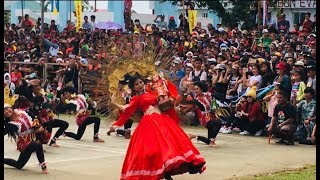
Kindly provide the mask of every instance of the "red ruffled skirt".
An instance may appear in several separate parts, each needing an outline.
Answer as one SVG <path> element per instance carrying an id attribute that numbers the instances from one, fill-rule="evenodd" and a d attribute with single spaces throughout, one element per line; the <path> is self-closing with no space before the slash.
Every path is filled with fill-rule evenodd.
<path id="1" fill-rule="evenodd" d="M 121 179 L 132 180 L 156 180 L 164 178 L 165 173 L 172 175 L 182 174 L 187 172 L 191 174 L 202 173 L 205 169 L 205 161 L 190 140 L 188 136 L 176 122 L 167 115 L 152 113 L 154 114 L 147 114 L 143 116 L 139 124 L 132 135 L 125 159 L 122 168 Z"/>

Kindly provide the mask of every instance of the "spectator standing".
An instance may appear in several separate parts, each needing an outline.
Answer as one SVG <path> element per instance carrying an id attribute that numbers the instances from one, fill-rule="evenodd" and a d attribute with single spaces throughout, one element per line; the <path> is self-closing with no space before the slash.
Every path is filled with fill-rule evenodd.
<path id="1" fill-rule="evenodd" d="M 310 20 L 311 12 L 310 14 L 309 12 L 305 14 L 305 18 L 303 23 L 302 25 L 302 29 L 308 31 L 306 32 L 310 33 L 312 32 L 314 27 L 313 28 L 314 23 Z"/>
<path id="2" fill-rule="evenodd" d="M 168 29 L 168 26 L 166 21 L 165 20 L 165 16 L 163 15 L 157 15 L 155 19 L 154 20 L 155 23 L 157 23 L 157 27 L 158 27 L 161 32 L 163 28 Z M 160 20 L 157 19 L 160 18 Z"/>
<path id="3" fill-rule="evenodd" d="M 288 33 L 290 28 L 290 23 L 287 19 L 286 21 L 286 17 L 285 14 L 281 14 L 279 18 L 278 25 L 278 31 L 284 30 L 283 31 L 284 33 Z"/>
<path id="4" fill-rule="evenodd" d="M 183 69 L 182 68 L 182 62 L 180 58 L 176 58 L 173 62 L 174 64 L 172 65 L 174 65 L 173 69 L 170 73 L 170 78 L 171 82 L 175 84 L 178 89 L 180 84 L 181 79 L 185 76 L 185 73 Z"/>
<path id="5" fill-rule="evenodd" d="M 22 26 L 23 28 L 27 28 L 31 30 L 31 28 L 32 30 L 34 26 L 35 26 L 33 22 L 31 22 L 33 21 L 29 19 L 29 15 L 27 14 L 25 14 L 25 18 L 22 22 Z"/>
<path id="6" fill-rule="evenodd" d="M 67 24 L 66 29 L 68 31 L 72 31 L 75 27 L 73 23 L 72 24 L 71 20 L 67 20 Z M 70 36 L 70 38 L 71 38 L 71 37 Z"/>
<path id="7" fill-rule="evenodd" d="M 89 21 L 88 20 L 88 16 L 84 16 L 84 21 L 82 25 L 82 28 L 88 32 L 89 31 L 90 32 L 92 28 L 92 27 Z"/>
<path id="8" fill-rule="evenodd" d="M 12 83 L 13 82 L 17 87 L 19 83 L 21 78 L 22 78 L 22 75 L 20 71 L 19 73 L 18 67 L 17 67 L 12 70 L 14 71 L 10 73 Z"/>
<path id="9" fill-rule="evenodd" d="M 179 16 L 180 23 L 179 25 L 179 29 L 183 30 L 185 32 L 189 32 L 189 24 L 186 18 L 184 18 L 184 17 L 181 13 Z"/>
<path id="10" fill-rule="evenodd" d="M 11 81 L 11 77 L 9 73 L 5 73 L 4 76 L 4 85 L 9 87 L 9 88 L 11 92 L 11 94 L 14 94 L 15 92 L 16 87 L 14 83 Z"/>
<path id="11" fill-rule="evenodd" d="M 271 14 L 271 12 L 267 12 L 266 14 L 265 25 L 267 25 L 268 28 L 267 29 L 271 32 L 269 33 L 274 32 L 275 34 L 276 30 L 276 21 L 272 19 Z"/>
<path id="12" fill-rule="evenodd" d="M 49 27 L 50 31 L 51 32 L 55 31 L 57 34 L 59 31 L 57 25 L 55 24 L 55 20 L 51 20 L 50 29 Z"/>
<path id="13" fill-rule="evenodd" d="M 22 16 L 18 16 L 18 21 L 17 26 L 16 24 L 17 29 L 22 28 L 23 24 L 23 17 Z"/>
<path id="14" fill-rule="evenodd" d="M 135 19 L 134 24 L 134 32 L 137 33 L 135 32 L 139 33 L 141 31 L 139 30 L 144 30 L 144 29 L 140 23 L 140 20 L 139 19 Z"/>
<path id="15" fill-rule="evenodd" d="M 205 71 L 201 70 L 201 66 L 203 61 L 202 60 L 200 57 L 196 57 L 198 58 L 195 58 L 194 69 L 191 73 L 190 71 L 189 80 L 190 81 L 196 82 L 199 81 L 206 81 L 207 79 L 207 73 Z"/>
<path id="16" fill-rule="evenodd" d="M 313 32 L 316 33 L 316 14 L 314 14 L 313 29 L 314 27 Z"/>
<path id="17" fill-rule="evenodd" d="M 94 31 L 96 27 L 97 22 L 96 21 L 96 16 L 95 15 L 91 15 L 90 17 L 91 23 L 91 31 Z"/>
<path id="18" fill-rule="evenodd" d="M 270 46 L 272 41 L 269 35 L 269 31 L 266 29 L 265 29 L 262 31 L 263 35 L 260 40 L 261 44 L 262 42 L 267 51 L 269 51 L 270 48 L 268 47 Z"/>
<path id="19" fill-rule="evenodd" d="M 173 30 L 177 28 L 177 25 L 175 21 L 174 16 L 170 16 L 169 19 L 168 29 L 171 30 Z"/>

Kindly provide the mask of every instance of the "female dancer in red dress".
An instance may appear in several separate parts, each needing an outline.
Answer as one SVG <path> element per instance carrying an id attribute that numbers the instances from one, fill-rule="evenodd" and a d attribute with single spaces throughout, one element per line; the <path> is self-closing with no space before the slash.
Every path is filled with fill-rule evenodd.
<path id="1" fill-rule="evenodd" d="M 178 117 L 172 113 L 174 111 L 166 111 L 166 113 L 161 112 L 157 107 L 157 97 L 155 93 L 151 92 L 145 92 L 145 85 L 143 81 L 138 75 L 130 79 L 129 83 L 129 87 L 134 91 L 135 95 L 131 100 L 129 104 L 124 106 L 114 103 L 115 96 L 112 96 L 112 102 L 117 108 L 122 110 L 119 119 L 113 124 L 113 128 L 121 126 L 125 123 L 136 110 L 140 110 L 144 112 L 144 114 L 140 122 L 133 133 L 122 168 L 121 179 L 155 180 L 164 178 L 167 179 L 172 179 L 171 176 L 188 172 L 191 174 L 202 173 L 205 169 L 205 161 L 183 130 L 179 126 L 176 120 L 170 117 Z"/>

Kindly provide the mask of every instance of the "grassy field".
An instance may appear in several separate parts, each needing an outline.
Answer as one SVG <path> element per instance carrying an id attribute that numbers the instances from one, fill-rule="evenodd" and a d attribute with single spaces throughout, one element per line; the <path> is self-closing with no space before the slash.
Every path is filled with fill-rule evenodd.
<path id="1" fill-rule="evenodd" d="M 315 165 L 311 165 L 303 168 L 293 170 L 289 170 L 278 172 L 266 174 L 257 175 L 244 177 L 237 178 L 233 178 L 231 179 L 244 180 L 315 180 L 316 178 L 316 167 Z"/>

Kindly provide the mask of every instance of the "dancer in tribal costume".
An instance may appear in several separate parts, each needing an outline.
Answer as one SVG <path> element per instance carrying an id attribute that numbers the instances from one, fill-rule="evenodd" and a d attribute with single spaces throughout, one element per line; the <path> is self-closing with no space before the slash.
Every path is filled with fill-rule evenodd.
<path id="1" fill-rule="evenodd" d="M 22 169 L 30 158 L 32 153 L 36 152 L 37 157 L 43 173 L 48 174 L 46 163 L 45 161 L 43 148 L 41 143 L 37 141 L 37 135 L 41 135 L 44 131 L 43 127 L 38 124 L 32 121 L 34 117 L 24 111 L 16 109 L 11 108 L 10 104 L 4 104 L 4 113 L 5 119 L 4 124 L 5 126 L 4 131 L 4 135 L 8 134 L 14 138 L 17 145 L 17 150 L 21 151 L 18 161 L 10 158 L 4 158 L 4 164 L 14 167 L 18 169 Z"/>
<path id="2" fill-rule="evenodd" d="M 103 140 L 99 138 L 98 134 L 100 126 L 100 119 L 101 118 L 92 116 L 90 115 L 95 115 L 97 103 L 96 102 L 86 98 L 84 95 L 80 94 L 73 94 L 76 92 L 71 88 L 65 88 L 63 93 L 66 98 L 68 103 L 72 103 L 76 105 L 76 112 L 77 110 L 76 118 L 76 122 L 78 126 L 78 130 L 76 134 L 71 132 L 65 132 L 64 135 L 68 137 L 75 138 L 73 139 L 79 140 L 81 139 L 85 131 L 87 126 L 91 124 L 94 124 L 94 131 L 93 142 L 104 142 Z"/>
<path id="3" fill-rule="evenodd" d="M 132 118 L 130 118 L 124 125 L 124 129 L 114 129 L 112 126 L 110 129 L 107 133 L 107 135 L 111 135 L 112 132 L 114 132 L 118 135 L 122 135 L 126 139 L 130 139 L 131 137 L 131 129 L 133 122 Z M 131 89 L 125 89 L 125 87 L 121 88 L 118 89 L 120 89 L 121 97 L 125 100 L 125 104 L 129 104 L 129 103 L 132 98 L 132 93 Z M 123 86 L 127 85 L 128 82 L 130 77 L 128 74 L 125 76 L 125 80 L 119 82 Z"/>
<path id="4" fill-rule="evenodd" d="M 196 107 L 196 111 L 201 124 L 202 125 L 206 127 L 208 131 L 208 136 L 207 138 L 202 136 L 190 135 L 191 139 L 195 138 L 199 141 L 201 141 L 211 146 L 216 144 L 215 143 L 215 139 L 222 125 L 222 124 L 219 119 L 217 119 L 211 109 L 211 105 L 212 101 L 211 93 L 207 92 L 207 87 L 205 83 L 206 82 L 196 82 L 194 85 L 195 98 L 194 96 Z"/>
<path id="5" fill-rule="evenodd" d="M 44 95 L 43 89 L 40 85 L 40 81 L 38 80 L 32 80 L 30 85 L 24 87 L 24 95 L 25 95 L 27 99 L 32 105 L 31 107 L 15 107 L 17 108 L 26 109 L 26 111 L 30 111 L 33 114 L 38 117 L 40 121 L 39 121 L 46 131 L 48 133 L 42 140 L 43 143 L 46 144 L 48 143 L 51 137 L 52 129 L 55 128 L 59 128 L 51 140 L 49 144 L 50 146 L 55 147 L 59 147 L 56 142 L 60 135 L 61 136 L 64 132 L 67 128 L 68 128 L 69 124 L 68 122 L 55 118 L 54 119 L 54 114 L 52 109 L 51 109 L 50 105 Z"/>

